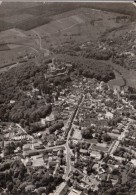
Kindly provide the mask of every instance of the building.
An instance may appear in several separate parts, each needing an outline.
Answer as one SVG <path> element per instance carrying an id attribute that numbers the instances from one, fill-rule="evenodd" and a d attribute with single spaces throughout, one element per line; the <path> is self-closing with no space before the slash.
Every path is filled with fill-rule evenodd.
<path id="1" fill-rule="evenodd" d="M 54 195 L 66 195 L 68 191 L 68 187 L 66 183 L 67 182 L 64 182 L 60 184 L 60 185 L 54 193 Z"/>
<path id="2" fill-rule="evenodd" d="M 90 154 L 90 157 L 97 159 L 95 160 L 100 160 L 102 156 L 101 156 L 100 152 L 94 151 L 93 150 Z"/>
<path id="3" fill-rule="evenodd" d="M 32 149 L 32 144 L 25 144 L 23 147 L 23 151 L 27 151 Z"/>
<path id="4" fill-rule="evenodd" d="M 68 195 L 85 195 L 85 193 L 84 192 L 73 189 L 72 189 Z"/>
<path id="5" fill-rule="evenodd" d="M 88 154 L 88 150 L 84 149 L 80 149 L 80 153 L 86 155 Z"/>
<path id="6" fill-rule="evenodd" d="M 120 86 L 116 85 L 113 86 L 114 94 L 117 95 L 120 91 Z"/>
<path id="7" fill-rule="evenodd" d="M 108 119 L 113 119 L 113 114 L 110 112 L 106 112 L 105 117 Z"/>

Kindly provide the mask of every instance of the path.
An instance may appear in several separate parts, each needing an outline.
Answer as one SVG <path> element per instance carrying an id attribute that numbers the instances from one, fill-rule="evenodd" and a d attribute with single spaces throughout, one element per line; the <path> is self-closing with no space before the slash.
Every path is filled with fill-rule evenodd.
<path id="1" fill-rule="evenodd" d="M 31 49 L 37 53 L 39 53 L 39 51 L 33 47 L 28 45 L 22 44 L 15 44 L 13 45 L 20 46 L 27 47 Z M 12 45 L 10 43 L 7 45 Z"/>
<path id="2" fill-rule="evenodd" d="M 41 50 L 45 51 L 44 56 L 48 56 L 50 53 L 50 51 L 49 50 L 42 47 L 42 39 L 38 32 L 36 30 L 32 30 L 32 32 L 36 34 L 38 36 L 39 42 L 39 46 L 40 50 Z"/>
<path id="3" fill-rule="evenodd" d="M 11 31 L 18 34 L 15 35 L 18 35 L 20 37 L 27 37 L 21 30 L 14 28 L 12 28 Z"/>

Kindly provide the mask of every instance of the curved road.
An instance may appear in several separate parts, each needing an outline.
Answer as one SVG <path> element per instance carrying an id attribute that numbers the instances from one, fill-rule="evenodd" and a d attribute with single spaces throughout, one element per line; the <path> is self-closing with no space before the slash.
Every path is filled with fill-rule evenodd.
<path id="1" fill-rule="evenodd" d="M 40 34 L 36 32 L 38 31 L 32 30 L 33 34 L 34 32 L 36 36 L 37 34 L 39 41 L 39 46 L 40 50 L 41 50 L 45 51 L 44 56 L 48 56 L 50 53 L 50 51 L 49 50 L 42 47 L 42 39 L 40 35 L 38 35 Z"/>

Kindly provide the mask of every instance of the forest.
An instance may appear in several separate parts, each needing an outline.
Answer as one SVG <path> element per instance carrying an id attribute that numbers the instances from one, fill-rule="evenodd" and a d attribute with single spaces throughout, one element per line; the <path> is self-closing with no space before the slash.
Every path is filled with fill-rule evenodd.
<path id="1" fill-rule="evenodd" d="M 59 54 L 61 55 L 57 55 L 57 59 L 66 63 L 71 63 L 73 66 L 73 72 L 75 71 L 78 76 L 82 75 L 83 76 L 90 78 L 94 78 L 100 81 L 108 82 L 110 80 L 115 78 L 114 71 L 113 73 L 113 69 L 110 64 L 111 63 L 107 63 L 102 60 L 88 59 L 81 56 L 77 56 L 63 55 Z"/>
<path id="2" fill-rule="evenodd" d="M 30 166 L 29 171 L 29 173 L 27 169 L 21 161 L 22 160 L 7 160 L 6 164 L 1 162 L 0 169 L 0 187 L 3 188 L 7 188 L 7 189 L 10 193 L 10 195 L 18 195 L 16 194 L 23 195 L 28 195 L 32 194 L 34 195 L 38 193 L 39 194 L 45 193 L 48 194 L 53 191 L 56 187 L 60 183 L 63 181 L 61 174 L 55 175 L 57 176 L 52 176 L 45 167 L 35 168 L 32 169 Z M 0 192 L 1 195 L 5 195 L 5 193 L 4 192 Z M 35 192 L 34 189 L 37 189 Z"/>
<path id="3" fill-rule="evenodd" d="M 69 75 L 65 76 L 58 77 L 51 79 L 46 79 L 44 75 L 47 70 L 47 64 L 42 65 L 40 66 L 36 66 L 35 63 L 27 63 L 22 66 L 15 67 L 11 69 L 7 72 L 1 73 L 0 86 L 0 111 L 1 121 L 9 122 L 20 123 L 22 127 L 26 128 L 26 131 L 30 134 L 37 131 L 41 130 L 47 127 L 49 124 L 44 125 L 46 126 L 41 126 L 39 122 L 41 118 L 44 118 L 52 112 L 52 104 L 53 98 L 52 94 L 55 90 L 57 92 L 63 88 L 64 88 L 66 83 L 71 81 Z M 50 132 L 55 131 L 57 126 L 64 126 L 60 123 L 51 124 Z M 63 86 L 61 85 L 63 81 Z"/>

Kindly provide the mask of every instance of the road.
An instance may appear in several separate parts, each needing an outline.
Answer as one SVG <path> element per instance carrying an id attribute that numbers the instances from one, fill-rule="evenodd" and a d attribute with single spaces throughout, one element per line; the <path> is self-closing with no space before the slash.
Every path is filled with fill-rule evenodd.
<path id="1" fill-rule="evenodd" d="M 27 135 L 33 140 L 34 139 L 33 136 L 29 135 L 24 128 L 21 127 L 20 124 L 16 124 L 17 128 L 18 127 Z"/>
<path id="2" fill-rule="evenodd" d="M 71 120 L 69 124 L 70 126 L 69 133 L 68 131 L 67 138 L 65 147 L 66 149 L 66 158 L 67 164 L 65 177 L 66 181 L 69 177 L 69 173 L 70 173 L 72 169 L 71 162 L 71 151 L 69 145 L 69 140 L 72 128 L 73 128 L 73 122 L 78 113 L 80 107 L 84 100 L 85 96 L 84 94 L 82 97 L 81 95 L 81 101 L 78 105 L 78 109 L 77 107 L 75 114 L 74 113 L 74 117 L 70 117 Z"/>
<path id="3" fill-rule="evenodd" d="M 44 55 L 45 56 L 49 56 L 50 52 L 49 50 L 42 47 L 42 39 L 38 32 L 34 30 L 31 31 L 36 34 L 38 36 L 39 42 L 39 46 L 40 50 L 45 52 Z"/>
<path id="4" fill-rule="evenodd" d="M 110 152 L 111 157 L 112 156 L 114 152 L 115 152 L 118 147 L 120 142 L 118 141 L 119 140 L 115 141 L 114 146 L 113 144 L 112 148 Z"/>
<path id="5" fill-rule="evenodd" d="M 112 156 L 114 156 L 114 153 L 118 147 L 120 143 L 120 141 L 122 141 L 125 137 L 125 135 L 127 131 L 128 127 L 130 123 L 130 122 L 125 126 L 124 130 L 118 138 L 118 141 L 117 139 L 111 147 L 109 154 Z"/>

